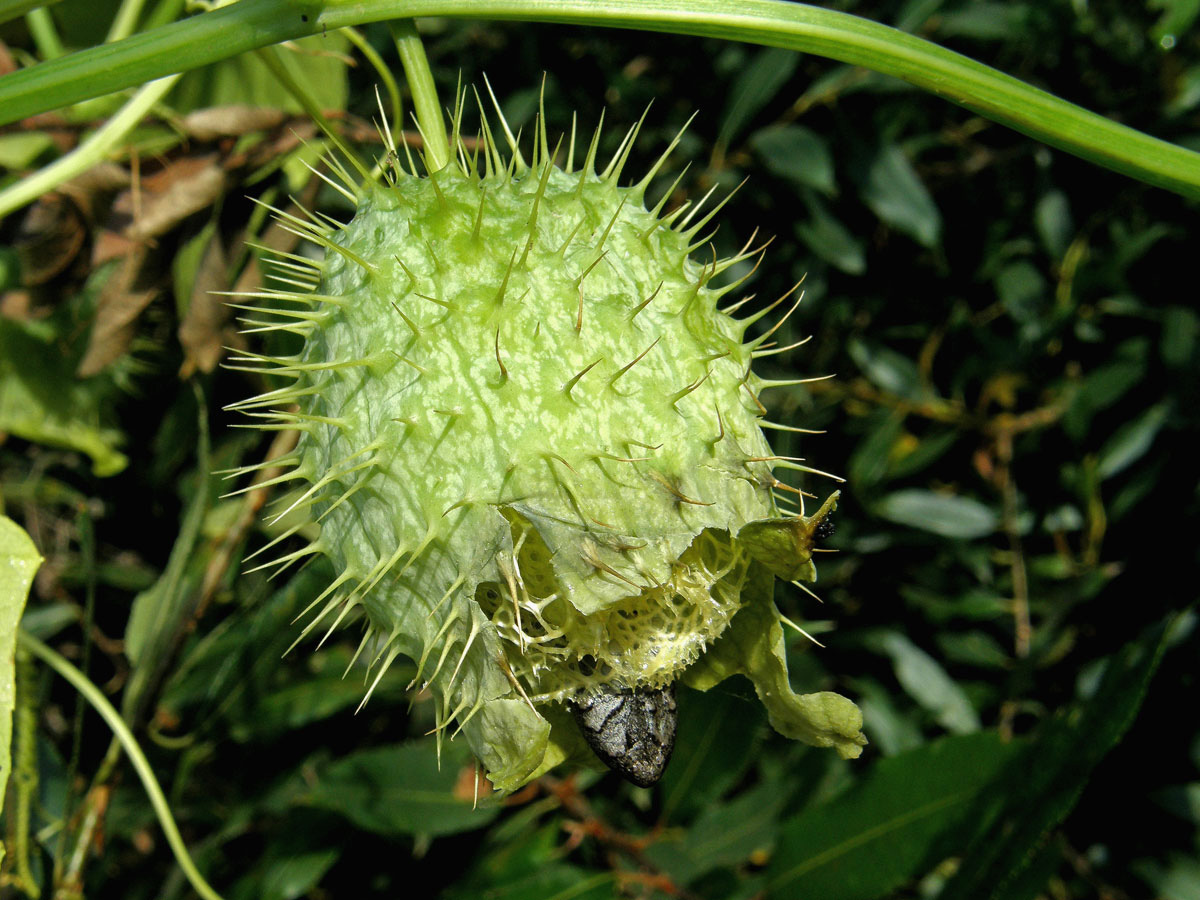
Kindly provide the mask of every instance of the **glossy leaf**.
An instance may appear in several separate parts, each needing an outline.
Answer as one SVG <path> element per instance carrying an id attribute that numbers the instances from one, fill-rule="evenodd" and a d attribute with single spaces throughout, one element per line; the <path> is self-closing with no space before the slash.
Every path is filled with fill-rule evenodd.
<path id="1" fill-rule="evenodd" d="M 895 145 L 889 145 L 881 150 L 869 166 L 861 192 L 863 200 L 883 221 L 927 247 L 936 246 L 941 230 L 941 215 L 930 194 L 903 151 Z"/>
<path id="2" fill-rule="evenodd" d="M 833 194 L 836 190 L 833 160 L 826 140 L 810 129 L 797 125 L 782 125 L 761 129 L 751 136 L 750 143 L 768 170 L 775 174 L 825 194 Z"/>
<path id="3" fill-rule="evenodd" d="M 890 521 L 950 538 L 969 539 L 980 538 L 992 533 L 998 525 L 998 517 L 992 509 L 969 498 L 923 490 L 913 489 L 892 493 L 883 498 L 876 507 L 877 514 Z"/>

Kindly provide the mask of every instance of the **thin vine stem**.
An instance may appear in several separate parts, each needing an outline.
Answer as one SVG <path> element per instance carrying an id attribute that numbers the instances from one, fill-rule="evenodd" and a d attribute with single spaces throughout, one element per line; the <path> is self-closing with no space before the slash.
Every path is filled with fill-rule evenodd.
<path id="1" fill-rule="evenodd" d="M 0 191 L 0 218 L 29 203 L 68 180 L 80 174 L 100 162 L 116 147 L 122 143 L 129 133 L 178 81 L 179 75 L 173 75 L 146 84 L 106 123 L 75 149 L 31 175 Z"/>
<path id="2" fill-rule="evenodd" d="M 21 628 L 17 634 L 18 645 L 43 662 L 72 685 L 107 723 L 125 751 L 145 789 L 171 849 L 184 874 L 196 892 L 205 900 L 221 900 L 220 896 L 207 882 L 196 868 L 178 831 L 165 796 L 151 768 L 136 739 L 119 713 L 92 682 L 66 659 Z"/>
<path id="3" fill-rule="evenodd" d="M 242 0 L 232 5 L 15 72 L 0 78 L 0 124 L 229 58 L 246 51 L 311 34 L 381 20 L 427 16 L 464 17 L 628 28 L 749 42 L 817 54 L 900 78 L 1046 143 L 1113 170 L 1193 198 L 1200 198 L 1200 154 L 1149 136 L 1081 108 L 945 48 L 890 27 L 841 12 L 784 0 L 471 0 Z"/>
<path id="4" fill-rule="evenodd" d="M 413 21 L 407 19 L 391 23 L 392 33 L 413 99 L 413 104 L 418 126 L 423 138 L 426 169 L 433 172 L 441 169 L 450 162 L 450 149 L 436 87 L 424 48 Z M 403 123 L 397 123 L 397 127 L 403 128 Z"/>

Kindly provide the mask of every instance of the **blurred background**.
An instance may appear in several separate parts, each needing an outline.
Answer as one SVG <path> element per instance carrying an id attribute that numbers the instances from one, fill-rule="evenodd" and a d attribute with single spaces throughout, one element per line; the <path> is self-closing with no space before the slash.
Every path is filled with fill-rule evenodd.
<path id="1" fill-rule="evenodd" d="M 755 233 L 774 242 L 745 289 L 766 305 L 804 276 L 804 302 L 774 337 L 804 346 L 760 361 L 764 377 L 836 376 L 765 394 L 774 420 L 824 434 L 770 433 L 774 448 L 848 480 L 807 479 L 812 493 L 843 492 L 814 599 L 784 584 L 776 603 L 826 646 L 788 634 L 793 687 L 842 692 L 862 706 L 870 747 L 851 763 L 772 733 L 747 682 L 682 694 L 676 757 L 658 787 L 639 790 L 602 771 L 555 772 L 508 799 L 479 798 L 464 741 L 447 744 L 437 767 L 428 697 L 405 692 L 413 667 L 396 664 L 361 712 L 362 672 L 342 676 L 360 637 L 354 626 L 283 655 L 300 630 L 290 623 L 333 577 L 323 561 L 269 580 L 240 561 L 278 534 L 260 523 L 264 492 L 220 499 L 231 484 L 209 474 L 281 454 L 289 436 L 264 436 L 222 407 L 264 387 L 247 374 L 218 367 L 227 347 L 262 349 L 211 291 L 251 289 L 262 281 L 254 243 L 303 253 L 251 198 L 287 208 L 295 201 L 345 221 L 350 206 L 307 172 L 327 142 L 258 56 L 244 56 L 186 76 L 115 157 L 0 223 L 0 483 L 4 512 L 28 530 L 45 558 L 22 624 L 82 668 L 119 708 L 142 742 L 201 870 L 226 898 L 772 898 L 1200 898 L 1200 718 L 1195 697 L 1200 358 L 1194 203 L 1074 159 L 900 82 L 816 57 L 716 41 L 590 28 L 434 20 L 419 23 L 444 100 L 487 75 L 513 127 L 530 127 L 543 81 L 550 131 L 593 127 L 604 109 L 608 151 L 653 100 L 630 170 L 648 165 L 693 112 L 699 113 L 650 195 L 654 200 L 688 167 L 668 207 L 749 180 L 722 211 L 715 247 L 727 256 Z M 1193 0 L 843 1 L 827 5 L 914 32 L 1150 134 L 1200 150 L 1200 5 Z M 5 896 L 190 897 L 141 788 L 103 723 L 42 666 L 21 667 L 14 768 L 3 819 Z M 284 62 L 348 139 L 377 156 L 375 86 L 392 102 L 373 55 L 402 81 L 385 25 L 288 44 Z M 115 0 L 64 0 L 40 18 L 0 25 L 0 72 L 96 41 L 116 10 Z M 0 188 L 58 157 L 121 103 L 110 97 L 0 128 Z M 146 17 L 177 15 L 170 1 Z"/>

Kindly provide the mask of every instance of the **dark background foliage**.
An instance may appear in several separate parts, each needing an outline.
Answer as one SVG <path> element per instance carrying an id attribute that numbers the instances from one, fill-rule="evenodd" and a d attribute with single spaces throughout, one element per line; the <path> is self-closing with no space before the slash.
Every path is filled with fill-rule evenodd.
<path id="1" fill-rule="evenodd" d="M 144 742 L 200 867 L 228 898 L 445 896 L 449 898 L 690 897 L 1194 898 L 1200 896 L 1200 724 L 1195 713 L 1198 365 L 1193 203 L 1075 160 L 901 83 L 815 57 L 691 38 L 579 28 L 434 21 L 421 24 L 442 91 L 488 77 L 513 124 L 530 126 L 543 78 L 551 129 L 606 120 L 608 149 L 653 100 L 637 153 L 643 166 L 699 110 L 658 189 L 690 165 L 676 202 L 749 179 L 723 211 L 715 247 L 729 254 L 756 230 L 774 242 L 747 289 L 765 304 L 804 277 L 805 301 L 776 334 L 780 347 L 811 336 L 806 345 L 762 360 L 763 375 L 837 377 L 767 393 L 774 420 L 825 434 L 772 433 L 776 450 L 848 478 L 814 598 L 785 585 L 776 602 L 826 646 L 790 639 L 793 686 L 842 691 L 862 706 L 871 747 L 853 763 L 774 735 L 746 683 L 682 695 L 677 755 L 659 787 L 639 790 L 599 772 L 556 772 L 507 800 L 473 799 L 473 769 L 460 740 L 446 745 L 438 768 L 427 699 L 404 692 L 410 673 L 398 665 L 357 715 L 362 676 L 341 678 L 359 638 L 354 626 L 283 655 L 299 630 L 291 622 L 332 577 L 322 562 L 271 581 L 236 562 L 269 540 L 252 501 L 217 498 L 229 486 L 206 473 L 263 459 L 269 444 L 221 408 L 255 388 L 243 373 L 212 368 L 212 347 L 234 341 L 217 312 L 197 326 L 202 292 L 233 287 L 248 263 L 241 242 L 269 228 L 246 194 L 285 205 L 289 191 L 335 216 L 349 213 L 336 194 L 307 188 L 287 119 L 244 136 L 202 137 L 181 117 L 145 128 L 119 167 L 178 185 L 220 168 L 219 189 L 157 232 L 137 270 L 100 258 L 122 231 L 123 188 L 57 213 L 50 198 L 0 227 L 7 260 L 0 385 L 12 385 L 35 336 L 54 349 L 40 398 L 0 408 L 0 470 L 7 513 L 29 529 L 45 558 L 25 625 L 82 666 L 124 712 Z M 1141 130 L 1200 149 L 1200 50 L 1194 2 L 842 1 L 833 6 L 918 33 Z M 109 734 L 64 685 L 42 672 L 24 679 L 24 704 L 38 715 L 30 873 L 46 889 L 53 875 L 93 897 L 187 897 L 137 779 L 107 756 Z M 295 107 L 257 68 L 232 61 L 184 84 L 168 103 L 177 114 L 236 102 Z M 377 73 L 314 56 L 308 69 L 341 126 L 369 144 Z M 26 441 L 28 404 L 81 430 L 118 429 L 131 464 L 114 477 L 96 478 L 80 439 Z M 67 0 L 54 12 L 69 39 L 98 7 Z M 87 112 L 40 127 L 69 143 Z M 4 163 L 14 172 L 53 157 L 53 146 Z M 385 27 L 363 31 L 396 70 Z M 87 380 L 74 376 L 88 352 L 110 356 Z M 114 310 L 135 307 L 150 292 L 114 344 Z M 38 268 L 38 240 L 69 264 Z M 30 45 L 18 23 L 0 31 L 10 48 Z M 838 485 L 811 477 L 802 485 L 822 497 Z M 6 844 L 17 830 L 10 791 Z"/>

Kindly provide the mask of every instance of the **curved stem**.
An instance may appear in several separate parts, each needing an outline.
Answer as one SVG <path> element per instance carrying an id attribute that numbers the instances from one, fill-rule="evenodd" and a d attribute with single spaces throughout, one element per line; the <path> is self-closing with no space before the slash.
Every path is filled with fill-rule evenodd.
<path id="1" fill-rule="evenodd" d="M 37 172 L 0 191 L 0 219 L 98 163 L 116 146 L 123 141 L 155 104 L 162 99 L 178 79 L 178 74 L 148 83 L 116 113 L 109 121 L 75 149 Z"/>
<path id="2" fill-rule="evenodd" d="M 221 900 L 220 895 L 213 890 L 196 868 L 189 855 L 176 826 L 166 799 L 149 763 L 133 735 L 119 713 L 88 678 L 63 657 L 22 629 L 18 631 L 18 645 L 39 659 L 70 683 L 99 714 L 113 731 L 129 758 L 148 795 L 169 844 L 182 870 L 195 891 L 205 900 Z"/>
<path id="3" fill-rule="evenodd" d="M 413 21 L 407 19 L 392 23 L 392 33 L 413 98 L 413 104 L 419 129 L 423 137 L 425 163 L 428 170 L 433 172 L 441 169 L 450 162 L 450 149 L 436 87 L 424 48 Z M 404 123 L 396 123 L 402 128 Z"/>
<path id="4" fill-rule="evenodd" d="M 66 51 L 58 34 L 57 28 L 48 9 L 43 6 L 29 10 L 26 14 L 26 25 L 42 59 L 47 60 L 58 58 L 64 55 Z"/>
<path id="5" fill-rule="evenodd" d="M 126 38 L 133 33 L 144 6 L 145 0 L 122 0 L 111 25 L 106 40 L 112 42 Z"/>
<path id="6" fill-rule="evenodd" d="M 1200 198 L 1200 155 L 1122 126 L 956 53 L 893 28 L 835 11 L 783 0 L 471 0 L 242 0 L 229 6 L 109 44 L 62 57 L 0 78 L 0 124 L 177 72 L 209 64 L 255 48 L 330 29 L 399 17 L 442 16 L 567 23 L 631 28 L 751 42 L 822 55 L 900 78 L 1056 147 L 1125 174 L 1190 197 Z"/>

